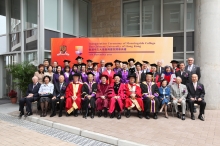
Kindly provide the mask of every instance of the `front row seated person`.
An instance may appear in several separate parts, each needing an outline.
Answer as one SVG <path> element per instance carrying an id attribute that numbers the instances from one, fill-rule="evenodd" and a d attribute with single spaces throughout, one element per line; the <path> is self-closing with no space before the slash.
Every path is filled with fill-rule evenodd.
<path id="1" fill-rule="evenodd" d="M 173 104 L 175 108 L 176 114 L 177 112 L 177 117 L 183 119 L 181 120 L 185 120 L 186 103 L 186 99 L 188 92 L 187 87 L 183 84 L 181 84 L 182 80 L 180 77 L 177 77 L 176 79 L 176 83 L 172 85 L 171 86 L 171 96 L 173 100 Z M 178 109 L 178 103 L 181 104 L 182 110 L 182 117 L 181 117 L 179 112 Z"/>
<path id="2" fill-rule="evenodd" d="M 51 82 L 51 78 L 48 76 L 44 76 L 43 79 L 43 85 L 42 83 L 38 92 L 40 97 L 40 101 L 41 109 L 42 111 L 40 116 L 42 117 L 46 117 L 47 116 L 48 104 L 49 103 L 51 98 L 52 98 L 54 89 L 54 85 Z"/>
<path id="3" fill-rule="evenodd" d="M 57 102 L 59 102 L 59 117 L 62 117 L 62 111 L 64 106 L 65 100 L 65 92 L 68 84 L 64 82 L 65 78 L 64 79 L 64 75 L 60 75 L 59 78 L 59 82 L 56 82 L 54 85 L 54 90 L 52 99 L 51 103 L 52 111 L 50 117 L 52 117 L 56 115 L 56 110 Z"/>
<path id="4" fill-rule="evenodd" d="M 19 118 L 21 118 L 24 114 L 24 105 L 26 102 L 26 110 L 27 114 L 26 112 L 25 116 L 29 116 L 33 114 L 32 113 L 31 103 L 36 101 L 39 100 L 39 96 L 38 92 L 41 85 L 38 81 L 38 77 L 37 76 L 33 76 L 35 77 L 32 77 L 32 83 L 29 84 L 28 87 L 26 94 L 26 96 L 20 99 L 19 102 L 19 112 L 20 110 Z"/>

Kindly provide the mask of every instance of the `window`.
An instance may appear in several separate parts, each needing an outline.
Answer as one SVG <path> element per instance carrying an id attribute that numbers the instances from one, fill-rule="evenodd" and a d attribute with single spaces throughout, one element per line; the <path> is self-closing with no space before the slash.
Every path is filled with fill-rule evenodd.
<path id="1" fill-rule="evenodd" d="M 58 32 L 47 30 L 45 28 L 45 50 L 51 50 L 51 38 L 59 38 L 59 36 L 60 36 Z"/>
<path id="2" fill-rule="evenodd" d="M 0 48 L 0 54 L 3 53 L 7 52 L 6 40 L 6 36 L 0 36 L 0 45 L 1 43 Z"/>
<path id="3" fill-rule="evenodd" d="M 17 32 L 21 30 L 21 26 L 20 15 L 20 0 L 11 0 L 11 32 L 14 33 L 12 32 Z"/>
<path id="4" fill-rule="evenodd" d="M 184 33 L 175 33 L 171 34 L 164 34 L 164 37 L 173 37 L 173 52 L 183 52 L 184 50 Z"/>
<path id="5" fill-rule="evenodd" d="M 24 9 L 25 7 L 24 13 L 25 25 L 25 29 L 28 29 L 37 27 L 37 13 L 38 1 L 36 0 L 25 0 L 24 3 L 25 4 Z"/>
<path id="6" fill-rule="evenodd" d="M 5 34 L 6 34 L 6 13 L 5 4 L 5 0 L 0 0 L 0 35 Z"/>
<path id="7" fill-rule="evenodd" d="M 82 0 L 80 0 L 79 3 L 79 36 L 88 36 L 88 3 Z"/>

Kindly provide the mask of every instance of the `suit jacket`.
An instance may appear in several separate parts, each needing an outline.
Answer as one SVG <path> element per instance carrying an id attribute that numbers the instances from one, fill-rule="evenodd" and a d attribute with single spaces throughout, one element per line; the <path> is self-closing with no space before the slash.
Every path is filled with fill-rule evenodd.
<path id="1" fill-rule="evenodd" d="M 188 99 L 193 98 L 197 98 L 195 99 L 202 98 L 202 100 L 204 100 L 205 92 L 204 85 L 200 83 L 197 82 L 197 87 L 195 91 L 194 86 L 192 82 L 187 84 L 188 94 Z"/>
<path id="2" fill-rule="evenodd" d="M 82 87 L 82 97 L 84 98 L 89 95 L 92 95 L 94 98 L 97 92 L 97 83 L 95 82 L 93 82 L 91 86 L 93 88 L 90 89 L 89 83 L 85 82 Z"/>
<path id="3" fill-rule="evenodd" d="M 60 96 L 65 96 L 66 89 L 68 84 L 64 82 L 60 91 L 60 83 L 58 82 L 54 84 L 54 89 L 53 96 L 57 97 L 58 98 L 62 97 Z"/>
<path id="4" fill-rule="evenodd" d="M 165 68 L 163 67 L 159 67 L 158 66 L 157 71 L 160 75 L 165 71 Z M 160 68 L 161 68 L 161 69 L 160 70 Z"/>
<path id="5" fill-rule="evenodd" d="M 191 78 L 192 74 L 197 74 L 198 76 L 198 80 L 201 78 L 200 67 L 197 66 L 193 64 L 191 71 L 188 70 L 188 66 L 189 68 L 188 64 L 185 68 L 185 71 L 189 71 L 190 73 L 190 78 L 189 78 L 191 82 Z"/>
<path id="6" fill-rule="evenodd" d="M 30 84 L 29 84 L 27 89 L 26 96 L 30 95 L 28 94 L 33 94 L 33 98 L 36 100 L 38 97 L 39 99 L 39 93 L 38 92 L 41 85 L 42 84 L 38 83 L 37 84 L 33 89 L 33 83 L 32 83 Z"/>
<path id="7" fill-rule="evenodd" d="M 142 96 L 146 96 L 147 93 L 148 95 L 148 89 L 147 82 L 145 81 L 140 84 L 140 85 Z M 158 89 L 157 84 L 156 84 L 152 82 L 151 87 L 151 92 L 153 96 L 156 92 L 158 95 Z"/>
<path id="8" fill-rule="evenodd" d="M 181 76 L 181 71 L 180 70 L 175 73 L 176 77 L 180 77 L 182 80 L 182 84 L 186 85 L 186 84 L 190 82 L 190 78 L 189 80 L 190 76 L 190 72 L 188 70 L 184 71 L 183 72 Z"/>
<path id="9" fill-rule="evenodd" d="M 99 71 L 101 74 L 106 70 L 106 68 L 105 66 L 103 72 L 101 67 L 100 66 Z"/>
<path id="10" fill-rule="evenodd" d="M 177 93 L 179 89 L 180 91 L 180 99 L 185 100 L 186 100 L 187 94 L 188 96 L 188 91 L 186 85 L 182 84 L 179 84 L 179 88 L 178 89 L 178 84 L 174 83 L 176 84 L 171 85 L 171 97 L 173 98 L 177 98 Z"/>

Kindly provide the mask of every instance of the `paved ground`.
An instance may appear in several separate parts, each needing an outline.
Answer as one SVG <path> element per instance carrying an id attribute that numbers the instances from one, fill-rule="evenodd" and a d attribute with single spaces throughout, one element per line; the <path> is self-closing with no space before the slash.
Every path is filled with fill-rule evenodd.
<path id="1" fill-rule="evenodd" d="M 62 118 L 57 117 L 50 118 L 49 116 L 42 119 L 52 120 L 51 121 L 73 126 L 83 129 L 91 131 L 108 135 L 122 139 L 153 146 L 173 145 L 177 146 L 184 145 L 206 145 L 208 146 L 213 145 L 220 146 L 220 110 L 207 110 L 206 113 L 205 121 L 203 122 L 196 118 L 193 122 L 188 116 L 185 121 L 180 120 L 175 117 L 169 116 L 169 119 L 164 118 L 164 114 L 160 114 L 157 120 L 151 118 L 150 120 L 142 119 L 137 118 L 135 114 L 128 119 L 123 116 L 121 120 L 106 118 L 98 118 L 97 116 L 93 119 L 83 119 L 81 115 L 78 117 L 67 117 L 63 116 Z M 19 112 L 13 112 L 12 115 L 17 116 Z M 41 117 L 36 114 L 32 116 Z M 197 116 L 199 114 L 194 114 Z"/>
<path id="2" fill-rule="evenodd" d="M 11 102 L 9 98 L 0 98 L 0 105 L 3 104 L 10 103 Z"/>

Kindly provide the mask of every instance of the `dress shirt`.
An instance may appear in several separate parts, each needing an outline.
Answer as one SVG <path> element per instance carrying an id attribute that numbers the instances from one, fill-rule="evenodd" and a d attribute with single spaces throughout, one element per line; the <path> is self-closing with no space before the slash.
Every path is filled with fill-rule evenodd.
<path id="1" fill-rule="evenodd" d="M 54 85 L 51 83 L 47 83 L 49 84 L 42 84 L 38 92 L 40 94 L 44 93 L 48 93 L 53 94 L 54 89 Z"/>

